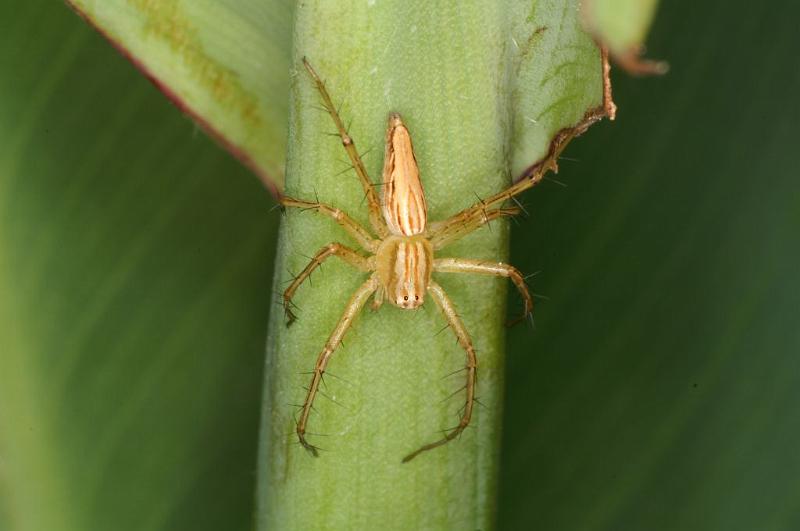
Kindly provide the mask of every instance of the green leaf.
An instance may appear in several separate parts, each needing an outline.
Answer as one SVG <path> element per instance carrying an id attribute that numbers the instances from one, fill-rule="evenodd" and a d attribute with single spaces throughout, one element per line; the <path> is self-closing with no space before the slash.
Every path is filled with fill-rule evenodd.
<path id="1" fill-rule="evenodd" d="M 204 137 L 103 40 L 61 4 L 38 0 L 18 4 L 0 3 L 0 62 L 5 70 L 0 85 L 0 495 L 0 529 L 18 531 L 165 529 L 248 529 L 252 518 L 258 407 L 276 214 L 266 214 L 271 204 L 259 183 Z"/>
<path id="2" fill-rule="evenodd" d="M 513 126 L 508 142 L 510 146 L 510 168 L 512 176 L 517 177 L 533 165 L 541 163 L 548 155 L 557 155 L 570 139 L 579 134 L 595 121 L 607 115 L 614 119 L 615 107 L 610 98 L 610 87 L 604 88 L 605 62 L 601 60 L 597 46 L 583 30 L 576 12 L 577 3 L 551 0 L 535 2 L 532 7 L 529 2 L 515 2 L 513 9 L 503 6 L 508 11 L 507 34 L 511 41 L 508 85 L 504 88 Z"/>
<path id="3" fill-rule="evenodd" d="M 203 0 L 188 2 L 176 0 L 67 0 L 70 4 L 117 46 L 177 104 L 248 166 L 274 191 L 282 189 L 286 143 L 287 99 L 289 84 L 289 55 L 294 2 L 287 0 Z"/>
<path id="4" fill-rule="evenodd" d="M 598 41 L 607 46 L 611 54 L 619 65 L 633 74 L 664 74 L 668 69 L 668 63 L 661 61 L 642 60 L 640 56 L 645 48 L 645 40 L 658 6 L 658 0 L 586 0 L 581 5 L 582 19 L 588 31 L 594 35 Z"/>
<path id="5" fill-rule="evenodd" d="M 305 2 L 297 11 L 295 54 L 286 191 L 291 196 L 330 203 L 366 223 L 364 196 L 328 116 L 319 106 L 320 98 L 299 62 L 305 55 L 324 79 L 362 153 L 372 179 L 379 179 L 386 117 L 391 110 L 402 113 L 412 133 L 429 209 L 429 220 L 440 220 L 509 185 L 513 173 L 532 166 L 564 147 L 563 143 L 604 111 L 603 63 L 599 50 L 579 26 L 576 2 L 436 5 L 424 1 L 333 2 Z M 387 303 L 378 312 L 363 311 L 330 364 L 324 396 L 318 396 L 308 429 L 311 443 L 324 449 L 316 460 L 297 444 L 294 432 L 296 404 L 302 403 L 316 358 L 353 292 L 365 277 L 332 258 L 296 294 L 298 321 L 287 330 L 278 311 L 272 315 L 268 350 L 258 500 L 259 529 L 382 528 L 388 522 L 397 529 L 490 529 L 495 517 L 500 407 L 502 397 L 506 280 L 444 274 L 436 276 L 451 297 L 475 343 L 479 357 L 478 405 L 471 427 L 456 441 L 401 465 L 401 458 L 456 424 L 463 401 L 464 371 L 445 377 L 464 366 L 464 354 L 431 300 L 416 312 L 403 311 Z M 356 245 L 335 223 L 312 212 L 289 211 L 280 233 L 275 288 L 280 292 L 320 247 L 332 241 Z M 508 226 L 498 221 L 443 251 L 441 255 L 504 261 L 508 244 Z"/>

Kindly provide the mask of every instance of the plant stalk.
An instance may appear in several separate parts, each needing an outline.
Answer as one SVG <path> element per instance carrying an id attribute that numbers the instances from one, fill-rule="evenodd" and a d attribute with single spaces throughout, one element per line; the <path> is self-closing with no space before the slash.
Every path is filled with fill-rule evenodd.
<path id="1" fill-rule="evenodd" d="M 298 322 L 287 328 L 281 311 L 275 311 L 270 324 L 257 496 L 259 529 L 428 529 L 491 529 L 494 521 L 502 382 L 506 283 L 501 279 L 443 273 L 436 278 L 449 294 L 472 337 L 479 356 L 477 406 L 471 426 L 456 440 L 402 465 L 402 456 L 442 436 L 440 431 L 455 425 L 464 402 L 465 356 L 432 299 L 416 312 L 385 305 L 376 313 L 365 308 L 334 355 L 309 425 L 310 441 L 321 448 L 319 459 L 311 456 L 296 442 L 294 415 L 302 401 L 317 356 L 355 289 L 366 276 L 331 258 L 296 294 Z M 306 56 L 324 80 L 352 135 L 374 182 L 380 182 L 386 117 L 391 112 L 401 113 L 412 134 L 431 221 L 443 219 L 510 184 L 508 165 L 509 98 L 506 83 L 508 69 L 502 10 L 480 3 L 439 5 L 418 1 L 384 1 L 343 4 L 318 1 L 304 3 L 297 10 L 286 189 L 287 195 L 330 203 L 368 226 L 363 193 L 346 157 L 329 116 L 320 110 L 319 97 L 300 62 Z M 277 295 L 320 247 L 334 240 L 354 248 L 357 244 L 331 220 L 315 213 L 289 210 L 281 226 L 275 289 Z M 508 224 L 498 220 L 436 255 L 504 261 L 508 245 Z"/>

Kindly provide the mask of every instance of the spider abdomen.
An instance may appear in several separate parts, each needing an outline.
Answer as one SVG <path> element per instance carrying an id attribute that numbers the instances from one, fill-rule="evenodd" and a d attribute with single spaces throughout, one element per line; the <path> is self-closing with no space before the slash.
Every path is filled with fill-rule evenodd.
<path id="1" fill-rule="evenodd" d="M 423 237 L 417 236 L 408 237 L 400 236 L 390 236 L 381 243 L 376 254 L 376 267 L 378 276 L 386 297 L 392 304 L 405 309 L 414 309 L 423 304 L 426 291 L 430 282 L 433 265 L 433 250 L 429 241 Z"/>
<path id="2" fill-rule="evenodd" d="M 418 165 L 415 157 L 410 134 L 399 114 L 393 113 L 389 116 L 386 139 L 383 176 L 383 215 L 388 227 L 392 234 L 403 236 L 414 236 L 425 231 L 427 220 L 427 209 L 425 197 L 420 178 Z"/>

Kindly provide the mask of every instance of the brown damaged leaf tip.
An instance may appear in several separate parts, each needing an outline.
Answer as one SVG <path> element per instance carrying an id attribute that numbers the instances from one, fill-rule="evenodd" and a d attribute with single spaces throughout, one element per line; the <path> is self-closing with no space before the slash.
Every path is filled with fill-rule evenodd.
<path id="1" fill-rule="evenodd" d="M 531 186 L 541 181 L 548 171 L 558 172 L 558 158 L 571 140 L 582 134 L 593 124 L 603 118 L 615 120 L 617 108 L 613 100 L 610 76 L 609 54 L 606 47 L 598 45 L 601 53 L 601 61 L 603 90 L 602 103 L 598 106 L 587 111 L 579 122 L 573 126 L 564 128 L 558 131 L 551 141 L 546 156 L 530 166 L 515 179 L 517 183 L 527 180 L 531 181 Z"/>
<path id="2" fill-rule="evenodd" d="M 603 109 L 606 116 L 611 120 L 615 120 L 617 107 L 613 101 L 610 76 L 610 70 L 609 53 L 607 47 L 600 45 L 603 79 Z"/>
<path id="3" fill-rule="evenodd" d="M 660 75 L 666 74 L 669 70 L 669 64 L 664 61 L 646 59 L 642 57 L 644 51 L 644 47 L 634 47 L 619 54 L 612 54 L 612 57 L 616 64 L 628 73 L 635 76 Z"/>

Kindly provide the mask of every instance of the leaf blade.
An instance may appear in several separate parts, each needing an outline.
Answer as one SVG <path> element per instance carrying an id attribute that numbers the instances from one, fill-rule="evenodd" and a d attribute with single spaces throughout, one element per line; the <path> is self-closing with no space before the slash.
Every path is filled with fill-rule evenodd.
<path id="1" fill-rule="evenodd" d="M 174 0 L 155 2 L 144 0 L 113 0 L 98 2 L 90 0 L 68 0 L 69 4 L 106 37 L 159 87 L 179 108 L 193 117 L 197 123 L 257 174 L 274 194 L 283 186 L 283 164 L 286 146 L 285 125 L 288 113 L 286 96 L 289 85 L 289 47 L 293 3 L 286 0 L 272 0 L 268 2 L 203 1 L 187 3 Z"/>

